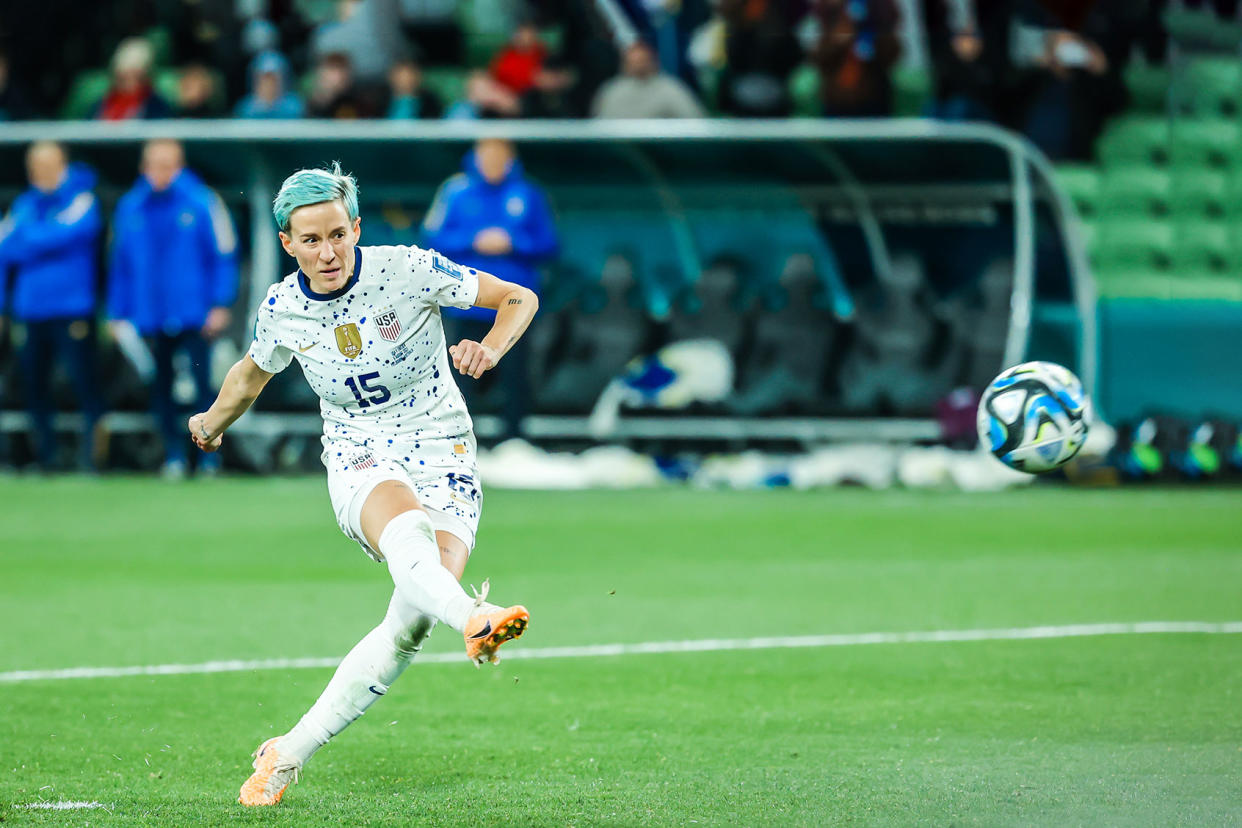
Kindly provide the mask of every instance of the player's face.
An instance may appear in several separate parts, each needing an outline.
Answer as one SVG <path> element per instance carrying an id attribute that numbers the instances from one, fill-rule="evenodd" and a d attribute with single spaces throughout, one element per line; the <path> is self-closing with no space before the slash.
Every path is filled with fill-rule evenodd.
<path id="1" fill-rule="evenodd" d="M 348 281 L 354 270 L 355 246 L 360 236 L 360 217 L 351 222 L 343 203 L 335 200 L 297 208 L 290 216 L 290 229 L 288 233 L 280 232 L 280 238 L 285 251 L 296 259 L 300 268 L 309 281 L 313 290 L 318 293 L 330 293 L 342 288 Z"/>

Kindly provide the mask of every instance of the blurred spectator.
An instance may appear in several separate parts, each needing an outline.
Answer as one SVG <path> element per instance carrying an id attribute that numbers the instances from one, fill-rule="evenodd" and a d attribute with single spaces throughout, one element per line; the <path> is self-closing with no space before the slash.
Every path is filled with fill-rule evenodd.
<path id="1" fill-rule="evenodd" d="M 112 64 L 113 79 L 111 87 L 95 109 L 94 118 L 102 120 L 151 119 L 170 117 L 173 113 L 170 105 L 154 91 L 150 78 L 154 58 L 152 47 L 146 39 L 134 37 L 122 41 L 115 53 Z"/>
<path id="2" fill-rule="evenodd" d="M 300 98 L 289 89 L 289 68 L 287 60 L 279 52 L 269 51 L 257 55 L 251 65 L 251 91 L 237 103 L 235 117 L 255 119 L 271 118 L 284 119 L 300 118 L 304 113 L 304 107 Z"/>
<path id="3" fill-rule="evenodd" d="M 444 116 L 448 119 L 459 119 L 463 120 L 504 117 L 518 117 L 521 113 L 521 105 L 516 95 L 495 80 L 484 70 L 475 70 L 468 75 L 466 83 L 466 99 L 454 102 Z"/>
<path id="4" fill-rule="evenodd" d="M 927 114 L 946 120 L 991 120 L 996 118 L 998 89 L 1008 76 L 1007 38 L 991 29 L 984 30 L 989 20 L 1007 25 L 1007 16 L 1001 10 L 1001 4 L 986 4 L 977 14 L 973 0 L 923 0 L 922 12 L 926 27 L 935 83 L 935 96 Z"/>
<path id="5" fill-rule="evenodd" d="M 203 410 L 211 401 L 213 392 L 209 380 L 209 342 L 222 333 L 230 323 L 230 307 L 237 293 L 236 235 L 230 218 L 220 198 L 184 165 L 183 147 L 174 140 L 156 139 L 144 145 L 141 177 L 119 202 L 114 216 L 108 303 L 115 336 L 120 336 L 122 323 L 131 323 L 148 342 L 156 363 L 152 403 L 164 440 L 165 458 L 164 473 L 173 479 L 186 475 L 186 442 L 181 411 L 173 400 L 174 355 L 185 352 L 196 389 L 195 410 Z M 220 463 L 214 454 L 200 460 L 200 469 L 215 471 Z"/>
<path id="6" fill-rule="evenodd" d="M 680 79 L 660 73 L 651 48 L 641 41 L 635 41 L 626 50 L 621 74 L 601 86 L 592 105 L 592 116 L 603 118 L 691 118 L 704 116 L 705 111 L 688 86 Z"/>
<path id="7" fill-rule="evenodd" d="M 439 118 L 444 110 L 438 95 L 423 87 L 423 76 L 421 67 L 417 61 L 411 58 L 406 58 L 395 62 L 388 72 L 389 88 L 389 102 L 387 108 L 387 118 L 392 119 L 430 119 Z"/>
<path id="8" fill-rule="evenodd" d="M 319 63 L 332 54 L 343 53 L 348 55 L 355 76 L 362 84 L 381 85 L 390 65 L 408 49 L 401 32 L 397 0 L 339 0 L 337 20 L 319 26 L 312 35 L 311 57 Z"/>
<path id="9" fill-rule="evenodd" d="M 11 267 L 16 271 L 12 315 L 26 325 L 20 365 L 38 465 L 46 471 L 54 465 L 55 447 L 50 382 L 55 357 L 65 360 L 84 416 L 78 466 L 85 470 L 94 467 L 96 426 L 103 411 L 95 376 L 94 318 L 96 299 L 98 245 L 103 223 L 94 193 L 95 174 L 82 164 L 69 164 L 63 146 L 47 141 L 33 144 L 25 155 L 30 188 L 18 197 L 0 228 L 0 304 L 6 295 L 4 276 Z"/>
<path id="10" fill-rule="evenodd" d="M 719 101 L 721 110 L 731 114 L 755 117 L 785 117 L 791 113 L 791 103 L 788 91 L 789 77 L 801 60 L 801 51 L 793 30 L 793 21 L 787 18 L 787 8 L 790 4 L 773 0 L 721 0 L 720 11 L 725 23 L 725 43 L 726 65 L 720 84 Z"/>
<path id="11" fill-rule="evenodd" d="M 540 39 L 538 28 L 531 22 L 523 22 L 516 28 L 510 40 L 492 61 L 490 71 L 493 79 L 519 98 L 522 114 L 526 117 L 547 117 L 564 116 L 568 105 L 563 94 L 573 85 L 574 75 L 568 69 L 556 66 L 549 60 L 546 47 Z"/>
<path id="12" fill-rule="evenodd" d="M 1015 120 L 1018 128 L 1052 159 L 1090 160 L 1094 140 L 1108 118 L 1127 105 L 1128 97 L 1121 73 L 1135 43 L 1141 38 L 1146 20 L 1146 5 L 1128 0 L 1099 0 L 1089 6 L 1052 0 L 1016 0 L 1010 55 L 1021 72 L 1021 86 L 1016 97 L 1024 108 Z"/>
<path id="13" fill-rule="evenodd" d="M 307 114 L 311 117 L 320 118 L 349 119 L 378 117 L 379 111 L 374 95 L 370 89 L 362 87 L 355 81 L 350 59 L 345 53 L 333 53 L 323 56 L 316 68 L 313 86 L 307 108 Z"/>
<path id="14" fill-rule="evenodd" d="M 34 117 L 35 113 L 29 102 L 29 97 L 23 87 L 10 75 L 8 54 L 0 49 L 0 121 L 24 120 Z"/>
<path id="15" fill-rule="evenodd" d="M 547 57 L 547 47 L 540 41 L 538 29 L 533 23 L 525 22 L 516 28 L 511 39 L 492 61 L 490 69 L 492 77 L 519 97 L 534 89 Z"/>
<path id="16" fill-rule="evenodd" d="M 512 142 L 499 139 L 481 139 L 464 160 L 464 173 L 453 176 L 442 185 L 424 223 L 426 244 L 462 264 L 480 269 L 540 293 L 539 263 L 555 255 L 558 248 L 554 219 L 542 190 L 525 177 Z M 521 423 L 529 407 L 529 371 L 527 349 L 520 341 L 492 371 L 505 396 L 503 416 L 509 436 L 522 435 Z M 452 344 L 462 339 L 481 340 L 490 328 L 495 312 L 481 308 L 462 310 L 444 308 L 443 314 L 449 324 Z M 461 383 L 468 400 L 477 393 L 475 382 Z M 478 388 L 488 385 L 480 380 Z"/>
<path id="17" fill-rule="evenodd" d="M 216 88 L 215 78 L 207 68 L 199 64 L 191 64 L 183 69 L 178 79 L 177 115 L 181 117 L 198 118 L 216 118 L 224 115 L 224 109 L 221 103 L 221 96 Z"/>
<path id="18" fill-rule="evenodd" d="M 892 115 L 892 90 L 890 72 L 900 53 L 898 37 L 898 10 L 894 0 L 815 0 L 812 12 L 819 25 L 819 41 L 814 48 L 812 59 L 820 72 L 824 114 L 831 117 L 879 117 Z"/>

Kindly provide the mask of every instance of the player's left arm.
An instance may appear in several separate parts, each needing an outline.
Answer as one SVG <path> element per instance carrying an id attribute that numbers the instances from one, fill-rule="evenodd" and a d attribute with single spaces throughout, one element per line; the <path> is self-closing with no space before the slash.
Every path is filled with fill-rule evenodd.
<path id="1" fill-rule="evenodd" d="M 454 367 L 463 374 L 477 379 L 486 371 L 494 367 L 526 331 L 538 308 L 538 298 L 534 292 L 520 285 L 504 281 L 490 274 L 479 271 L 479 287 L 474 306 L 496 310 L 496 319 L 491 329 L 481 342 L 464 340 L 449 348 Z"/>

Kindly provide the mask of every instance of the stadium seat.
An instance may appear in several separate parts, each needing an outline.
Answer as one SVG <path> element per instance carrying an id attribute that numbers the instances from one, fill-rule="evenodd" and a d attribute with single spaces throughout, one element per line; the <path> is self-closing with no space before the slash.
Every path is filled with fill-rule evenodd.
<path id="1" fill-rule="evenodd" d="M 1170 131 L 1168 119 L 1133 116 L 1120 118 L 1111 123 L 1099 140 L 1097 148 L 1100 159 L 1106 167 L 1134 164 L 1161 165 L 1167 163 L 1169 155 Z"/>
<path id="2" fill-rule="evenodd" d="M 1171 82 L 1171 74 L 1168 68 L 1162 65 L 1153 65 L 1141 60 L 1131 60 L 1124 71 L 1124 81 L 1131 98 L 1130 111 L 1155 116 L 1166 114 L 1168 110 L 1169 93 Z"/>
<path id="3" fill-rule="evenodd" d="M 1175 90 L 1179 112 L 1205 118 L 1237 117 L 1242 111 L 1242 62 L 1235 56 L 1226 58 L 1202 57 L 1191 59 L 1179 74 Z"/>
<path id="4" fill-rule="evenodd" d="M 1170 159 L 1172 164 L 1179 168 L 1179 172 L 1197 167 L 1231 168 L 1238 166 L 1239 155 L 1242 148 L 1238 124 L 1224 119 L 1184 119 L 1173 123 L 1170 148 Z"/>
<path id="5" fill-rule="evenodd" d="M 1110 169 L 1101 179 L 1098 200 L 1099 214 L 1106 219 L 1115 216 L 1144 216 L 1157 217 L 1167 215 L 1169 211 L 1170 177 L 1167 170 L 1145 166 L 1128 166 Z"/>
<path id="6" fill-rule="evenodd" d="M 90 118 L 94 108 L 103 98 L 109 88 L 110 76 L 108 70 L 86 70 L 75 77 L 60 112 L 60 118 L 77 120 Z"/>
<path id="7" fill-rule="evenodd" d="M 789 79 L 789 91 L 795 115 L 803 117 L 818 117 L 823 113 L 820 95 L 820 76 L 819 71 L 808 63 L 803 63 L 792 73 Z"/>
<path id="8" fill-rule="evenodd" d="M 1097 292 L 1101 298 L 1139 298 L 1170 299 L 1172 278 L 1167 271 L 1159 271 L 1130 267 L 1114 267 L 1104 266 L 1095 269 L 1094 274 Z"/>
<path id="9" fill-rule="evenodd" d="M 1174 235 L 1172 226 L 1166 221 L 1130 218 L 1100 222 L 1093 258 L 1101 269 L 1129 268 L 1167 271 L 1171 264 Z"/>
<path id="10" fill-rule="evenodd" d="M 916 117 L 921 116 L 933 94 L 931 74 L 926 68 L 904 67 L 898 65 L 891 70 L 891 78 L 893 89 L 893 114 L 898 117 Z"/>
<path id="11" fill-rule="evenodd" d="M 660 213 L 649 210 L 617 210 L 565 211 L 558 218 L 558 229 L 562 244 L 560 260 L 565 277 L 587 284 L 598 282 L 610 258 L 618 255 L 629 263 L 648 312 L 655 318 L 663 318 L 669 311 L 671 299 L 679 284 L 698 275 L 684 273 L 669 218 Z"/>
<path id="12" fill-rule="evenodd" d="M 1238 246 L 1231 238 L 1231 228 L 1221 221 L 1189 220 L 1176 223 L 1172 256 L 1173 272 L 1178 275 L 1199 272 L 1225 273 L 1236 269 L 1238 258 Z"/>
<path id="13" fill-rule="evenodd" d="M 1179 219 L 1198 218 L 1219 218 L 1224 216 L 1231 201 L 1229 191 L 1229 178 L 1218 171 L 1203 169 L 1187 169 L 1171 177 L 1170 206 L 1171 213 Z"/>
<path id="14" fill-rule="evenodd" d="M 737 265 L 742 274 L 745 296 L 757 296 L 780 278 L 790 257 L 797 254 L 809 255 L 830 299 L 833 313 L 843 320 L 854 315 L 854 302 L 844 282 L 837 257 L 809 213 L 795 205 L 785 206 L 775 205 L 745 209 L 693 209 L 686 212 L 703 265 L 707 266 L 720 261 L 727 261 Z"/>
<path id="15" fill-rule="evenodd" d="M 456 67 L 432 67 L 423 69 L 423 78 L 426 88 L 437 95 L 446 109 L 455 102 L 465 99 L 465 92 L 467 71 Z"/>
<path id="16" fill-rule="evenodd" d="M 1098 213 L 1098 201 L 1100 186 L 1100 176 L 1098 171 L 1093 165 L 1079 164 L 1064 164 L 1056 166 L 1055 177 L 1057 182 L 1073 203 L 1080 217 L 1088 220 Z"/>

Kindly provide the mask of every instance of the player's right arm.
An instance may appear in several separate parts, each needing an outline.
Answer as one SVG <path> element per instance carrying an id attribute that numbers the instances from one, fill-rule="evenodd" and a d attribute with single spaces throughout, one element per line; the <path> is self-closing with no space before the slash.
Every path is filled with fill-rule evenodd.
<path id="1" fill-rule="evenodd" d="M 249 355 L 245 355 L 231 367 L 214 402 L 206 412 L 196 414 L 189 419 L 188 426 L 192 439 L 199 448 L 206 452 L 214 452 L 221 446 L 223 432 L 250 407 L 274 374 L 260 368 Z"/>

